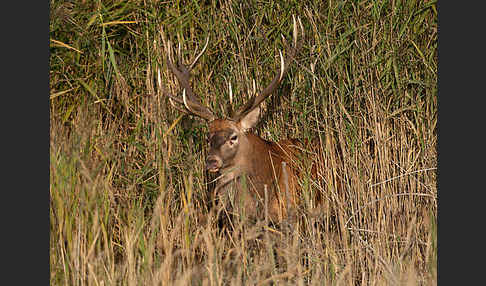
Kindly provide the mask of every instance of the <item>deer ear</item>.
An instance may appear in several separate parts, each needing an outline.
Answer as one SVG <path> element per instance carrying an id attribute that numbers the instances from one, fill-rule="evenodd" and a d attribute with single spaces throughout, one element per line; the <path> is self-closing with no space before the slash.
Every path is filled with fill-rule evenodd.
<path id="1" fill-rule="evenodd" d="M 243 131 L 247 131 L 248 130 L 256 125 L 259 119 L 260 111 L 260 107 L 257 107 L 243 117 L 239 122 L 240 125 Z"/>

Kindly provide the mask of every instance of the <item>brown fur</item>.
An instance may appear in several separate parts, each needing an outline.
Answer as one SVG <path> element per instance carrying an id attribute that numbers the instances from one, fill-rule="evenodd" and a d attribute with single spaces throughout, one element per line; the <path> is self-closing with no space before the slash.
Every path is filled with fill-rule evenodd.
<path id="1" fill-rule="evenodd" d="M 248 217 L 264 218 L 265 186 L 267 186 L 268 204 L 268 217 L 274 221 L 280 221 L 288 216 L 288 207 L 293 210 L 299 204 L 300 192 L 297 180 L 301 169 L 299 165 L 302 161 L 304 153 L 302 149 L 308 144 L 294 139 L 288 139 L 277 142 L 269 142 L 252 133 L 241 129 L 241 124 L 230 120 L 218 119 L 209 123 L 210 148 L 207 161 L 214 157 L 221 159 L 221 167 L 218 171 L 218 179 L 214 193 L 223 202 L 225 207 L 237 213 L 242 210 Z M 232 133 L 238 136 L 238 142 L 230 149 L 227 144 Z M 286 180 L 283 171 L 282 162 L 285 162 Z M 312 168 L 314 177 L 316 176 L 316 168 Z M 222 140 L 226 142 L 221 144 Z"/>

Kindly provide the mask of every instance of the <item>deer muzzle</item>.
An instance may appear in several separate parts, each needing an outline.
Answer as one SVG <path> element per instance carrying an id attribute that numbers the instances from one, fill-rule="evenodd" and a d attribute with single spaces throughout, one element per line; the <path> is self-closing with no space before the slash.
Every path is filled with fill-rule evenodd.
<path id="1" fill-rule="evenodd" d="M 218 172 L 221 167 L 222 167 L 223 163 L 221 159 L 217 156 L 213 155 L 209 155 L 207 158 L 206 163 L 206 170 L 213 173 Z"/>

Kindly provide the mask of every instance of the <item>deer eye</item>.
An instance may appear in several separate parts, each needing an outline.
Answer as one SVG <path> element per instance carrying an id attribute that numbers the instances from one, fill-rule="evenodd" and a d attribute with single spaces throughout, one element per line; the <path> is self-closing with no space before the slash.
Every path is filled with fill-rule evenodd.
<path id="1" fill-rule="evenodd" d="M 236 143 L 238 138 L 236 134 L 234 136 L 233 134 L 230 138 L 230 145 L 232 145 Z"/>

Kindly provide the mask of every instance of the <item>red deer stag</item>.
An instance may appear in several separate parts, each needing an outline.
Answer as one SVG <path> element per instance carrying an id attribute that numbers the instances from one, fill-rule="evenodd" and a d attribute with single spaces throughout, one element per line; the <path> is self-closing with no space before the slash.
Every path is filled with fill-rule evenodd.
<path id="1" fill-rule="evenodd" d="M 251 129 L 257 124 L 260 113 L 260 104 L 275 91 L 282 80 L 301 45 L 302 41 L 297 41 L 298 33 L 298 27 L 294 16 L 293 21 L 293 46 L 289 47 L 284 40 L 285 45 L 289 50 L 285 59 L 280 51 L 280 69 L 268 86 L 259 93 L 253 95 L 246 104 L 229 118 L 216 118 L 212 111 L 201 104 L 191 87 L 189 80 L 190 72 L 197 60 L 206 49 L 208 41 L 202 51 L 188 68 L 181 64 L 176 66 L 171 58 L 170 46 L 168 50 L 168 66 L 177 79 L 182 88 L 182 95 L 178 97 L 168 94 L 171 105 L 180 111 L 200 117 L 208 121 L 209 129 L 208 139 L 209 145 L 209 151 L 206 162 L 206 168 L 209 172 L 217 173 L 218 177 L 214 194 L 225 202 L 231 201 L 230 205 L 224 205 L 238 214 L 236 208 L 240 208 L 248 217 L 262 218 L 265 207 L 265 190 L 266 188 L 268 218 L 278 222 L 287 217 L 289 209 L 293 209 L 298 205 L 300 196 L 295 163 L 301 153 L 300 141 L 290 139 L 273 142 L 267 141 L 252 133 Z M 303 38 L 303 27 L 299 18 L 298 22 Z M 177 101 L 181 106 L 175 105 L 172 100 Z"/>

